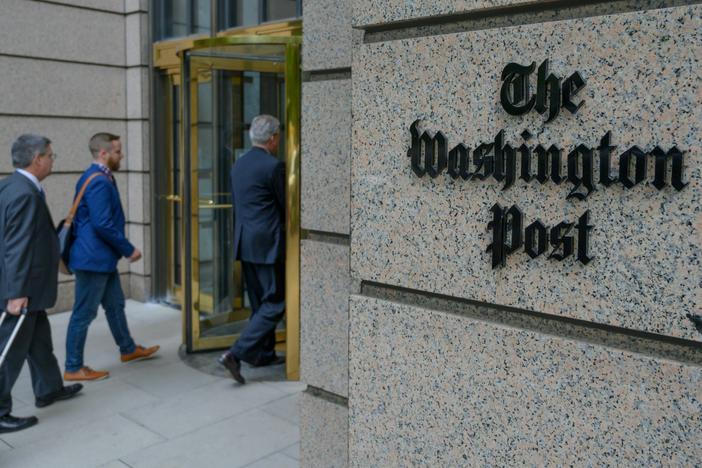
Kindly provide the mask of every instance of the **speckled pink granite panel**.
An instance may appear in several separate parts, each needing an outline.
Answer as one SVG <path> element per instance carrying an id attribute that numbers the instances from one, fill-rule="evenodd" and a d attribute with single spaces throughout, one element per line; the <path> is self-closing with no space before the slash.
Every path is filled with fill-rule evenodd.
<path id="1" fill-rule="evenodd" d="M 362 26 L 416 18 L 467 12 L 516 5 L 522 6 L 532 4 L 554 3 L 550 0 L 445 0 L 423 1 L 419 0 L 353 0 L 353 26 Z"/>
<path id="2" fill-rule="evenodd" d="M 301 227 L 305 229 L 344 234 L 349 234 L 350 167 L 351 135 L 351 80 L 327 80 L 303 83 L 301 140 L 302 146 L 301 171 Z"/>
<path id="3" fill-rule="evenodd" d="M 692 6 L 359 45 L 353 67 L 352 198 L 352 275 L 360 279 L 695 340 L 702 338 L 684 314 L 702 311 L 702 174 L 702 5 Z M 508 191 L 492 179 L 484 181 L 452 180 L 446 173 L 437 178 L 418 178 L 412 171 L 407 153 L 410 143 L 409 125 L 419 117 L 421 128 L 445 133 L 451 147 L 462 142 L 474 148 L 477 143 L 491 141 L 502 128 L 509 143 L 520 145 L 520 134 L 525 128 L 536 136 L 528 144 L 556 144 L 567 149 L 581 143 L 596 148 L 605 132 L 612 130 L 613 144 L 618 147 L 611 165 L 615 168 L 622 150 L 638 144 L 648 151 L 657 145 L 667 149 L 675 145 L 685 151 L 685 180 L 690 184 L 680 192 L 670 188 L 658 191 L 649 182 L 626 191 L 621 184 L 601 187 L 584 201 L 565 199 L 572 186 L 517 182 Z M 520 206 L 528 224 L 539 218 L 550 227 L 564 220 L 575 222 L 588 208 L 591 213 L 591 251 L 597 258 L 585 266 L 570 259 L 558 263 L 543 256 L 532 260 L 522 251 L 510 256 L 504 269 L 491 269 L 488 225 L 491 205 Z M 565 111 L 548 125 L 536 111 L 520 117 L 509 116 L 499 104 L 500 75 L 507 62 L 538 63 L 550 59 L 551 72 L 563 78 L 578 70 L 588 83 L 577 97 L 586 103 L 575 116 Z"/>
<path id="4" fill-rule="evenodd" d="M 702 368 L 470 319 L 458 316 L 359 296 L 351 296 L 349 416 L 351 465 L 359 467 L 376 466 L 697 466 L 702 458 L 702 424 Z"/>

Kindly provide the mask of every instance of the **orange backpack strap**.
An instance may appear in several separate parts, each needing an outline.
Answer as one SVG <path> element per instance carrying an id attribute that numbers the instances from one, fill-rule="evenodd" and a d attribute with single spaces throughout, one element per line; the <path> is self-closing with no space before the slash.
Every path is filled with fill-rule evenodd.
<path id="1" fill-rule="evenodd" d="M 86 190 L 90 182 L 94 179 L 99 176 L 103 176 L 103 174 L 98 172 L 93 174 L 85 181 L 80 190 L 64 223 L 65 226 L 71 226 L 75 213 Z"/>

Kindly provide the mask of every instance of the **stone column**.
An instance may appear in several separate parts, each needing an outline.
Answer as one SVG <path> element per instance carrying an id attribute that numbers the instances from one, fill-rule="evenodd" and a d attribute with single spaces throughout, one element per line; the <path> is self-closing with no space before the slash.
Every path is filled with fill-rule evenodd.
<path id="1" fill-rule="evenodd" d="M 348 300 L 352 287 L 349 269 L 349 213 L 351 126 L 351 45 L 350 1 L 306 0 L 304 6 L 302 126 L 302 187 L 301 200 L 303 237 L 301 251 L 301 379 L 309 385 L 301 401 L 301 462 L 303 466 L 317 467 L 348 466 Z"/>
<path id="2" fill-rule="evenodd" d="M 126 67 L 127 107 L 126 111 L 128 144 L 127 151 L 127 172 L 129 192 L 128 197 L 128 235 L 131 242 L 144 253 L 143 260 L 129 265 L 129 273 L 130 297 L 141 302 L 148 300 L 151 295 L 151 267 L 154 256 L 151 247 L 151 227 L 150 146 L 149 124 L 150 108 L 149 65 L 150 43 L 148 8 L 149 0 L 126 0 Z"/>

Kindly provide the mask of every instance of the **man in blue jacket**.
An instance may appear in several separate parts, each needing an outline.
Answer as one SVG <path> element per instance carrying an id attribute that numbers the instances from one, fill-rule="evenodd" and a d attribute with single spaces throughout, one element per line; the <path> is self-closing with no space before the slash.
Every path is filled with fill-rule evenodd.
<path id="1" fill-rule="evenodd" d="M 98 174 L 88 185 L 74 217 L 73 226 L 75 240 L 70 250 L 69 269 L 75 273 L 75 301 L 67 332 L 64 380 L 69 381 L 104 379 L 110 375 L 107 371 L 98 371 L 83 365 L 83 353 L 89 325 L 96 316 L 99 304 L 103 306 L 110 330 L 121 354 L 121 361 L 126 362 L 149 357 L 158 350 L 159 346 L 147 348 L 136 345 L 130 334 L 125 314 L 125 300 L 117 267 L 118 260 L 123 256 L 131 263 L 139 260 L 143 254 L 125 238 L 125 218 L 113 172 L 119 170 L 122 157 L 120 137 L 107 133 L 98 133 L 91 138 L 89 145 L 94 161 L 77 182 L 76 195 L 91 175 Z"/>
<path id="2" fill-rule="evenodd" d="M 241 373 L 241 361 L 260 366 L 282 363 L 275 353 L 275 329 L 285 312 L 284 296 L 285 222 L 285 164 L 274 156 L 278 150 L 280 135 L 280 125 L 277 119 L 269 115 L 261 115 L 253 118 L 249 132 L 253 148 L 236 161 L 231 171 L 231 179 L 234 214 L 234 247 L 236 256 L 242 263 L 242 269 L 252 309 L 250 320 L 238 339 L 226 353 L 219 358 L 219 362 L 229 370 L 235 380 L 242 384 L 246 382 Z"/>

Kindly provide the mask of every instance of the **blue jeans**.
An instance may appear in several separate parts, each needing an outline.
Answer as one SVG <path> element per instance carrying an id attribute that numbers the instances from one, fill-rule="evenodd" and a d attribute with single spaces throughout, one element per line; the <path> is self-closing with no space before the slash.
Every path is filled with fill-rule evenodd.
<path id="1" fill-rule="evenodd" d="M 67 332 L 65 371 L 70 372 L 77 372 L 83 365 L 83 354 L 89 325 L 97 315 L 99 305 L 103 305 L 110 330 L 121 354 L 128 354 L 134 352 L 136 348 L 135 344 L 130 334 L 125 314 L 125 300 L 120 281 L 118 272 L 105 273 L 82 271 L 75 270 L 75 301 Z"/>

